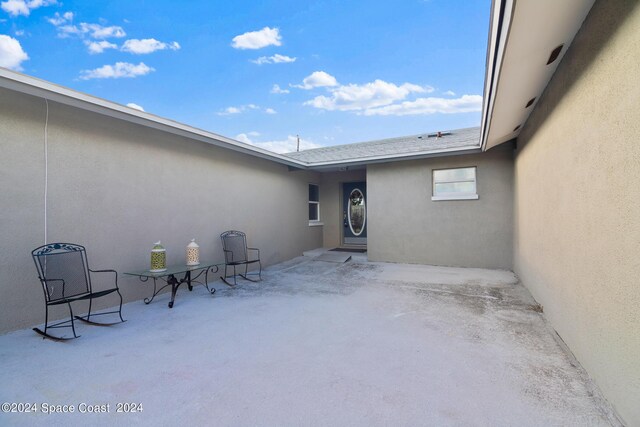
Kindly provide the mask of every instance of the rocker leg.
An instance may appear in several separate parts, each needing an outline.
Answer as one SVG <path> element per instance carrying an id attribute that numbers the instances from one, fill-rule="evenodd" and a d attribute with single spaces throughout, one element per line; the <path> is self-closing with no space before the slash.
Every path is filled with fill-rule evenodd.
<path id="1" fill-rule="evenodd" d="M 56 338 L 47 334 L 48 322 L 48 305 L 45 305 L 45 318 L 44 331 L 43 331 L 36 327 L 32 328 L 35 332 L 43 336 L 43 340 L 44 339 L 48 337 L 52 339 Z"/>
<path id="2" fill-rule="evenodd" d="M 227 277 L 228 277 L 227 273 L 228 269 L 228 267 L 225 263 L 224 271 L 223 275 L 219 278 L 227 285 L 231 287 L 234 287 L 232 286 L 234 285 L 227 281 Z"/>
<path id="3" fill-rule="evenodd" d="M 44 331 L 36 327 L 32 328 L 33 332 L 34 331 L 43 337 L 43 339 L 47 338 L 56 341 L 66 341 L 77 338 L 74 329 L 74 338 L 61 337 L 50 335 L 46 330 L 49 329 L 48 322 L 48 305 L 46 305 L 45 314 L 45 322 Z M 71 322 L 73 322 L 73 317 L 71 317 Z"/>
<path id="4" fill-rule="evenodd" d="M 44 333 L 45 337 L 47 335 L 48 321 L 48 305 L 44 306 L 46 307 L 45 312 L 46 312 L 45 317 L 45 322 Z"/>
<path id="5" fill-rule="evenodd" d="M 89 323 L 90 320 L 92 304 L 92 298 L 89 298 L 89 307 L 86 319 Z"/>
<path id="6" fill-rule="evenodd" d="M 71 322 L 71 325 L 74 336 L 76 338 L 78 337 L 75 330 L 74 319 L 73 310 L 72 312 L 71 304 L 69 303 L 67 303 L 69 309 Z"/>
<path id="7" fill-rule="evenodd" d="M 258 272 L 259 279 L 255 280 L 248 277 L 248 264 L 245 264 L 245 271 L 244 275 L 242 274 L 239 275 L 244 279 L 255 283 L 262 280 L 261 277 L 261 263 L 259 260 L 255 261 L 259 263 L 259 274 Z M 251 274 L 254 275 L 255 275 L 255 273 Z"/>
<path id="8" fill-rule="evenodd" d="M 125 321 L 122 317 L 121 310 L 122 310 L 123 298 L 119 290 L 119 288 L 116 292 L 118 293 L 120 300 L 119 310 L 118 313 L 120 318 L 122 322 L 126 322 Z"/>

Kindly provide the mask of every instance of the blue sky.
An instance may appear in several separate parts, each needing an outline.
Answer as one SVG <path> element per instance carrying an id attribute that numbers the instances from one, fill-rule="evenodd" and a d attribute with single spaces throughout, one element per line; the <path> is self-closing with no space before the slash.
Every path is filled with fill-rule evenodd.
<path id="1" fill-rule="evenodd" d="M 0 65 L 118 103 L 140 105 L 145 111 L 276 151 L 285 151 L 295 146 L 295 135 L 299 133 L 303 147 L 334 145 L 479 125 L 490 6 L 490 0 L 308 1 L 152 1 L 109 0 L 99 1 L 2 0 L 0 4 Z"/>

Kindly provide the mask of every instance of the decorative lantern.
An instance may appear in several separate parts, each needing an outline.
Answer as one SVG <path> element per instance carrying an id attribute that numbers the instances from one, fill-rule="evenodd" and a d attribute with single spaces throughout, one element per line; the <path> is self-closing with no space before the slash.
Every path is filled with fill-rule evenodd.
<path id="1" fill-rule="evenodd" d="M 166 252 L 165 248 L 161 245 L 161 241 L 157 241 L 154 245 L 153 249 L 151 251 L 151 267 L 150 272 L 161 272 L 166 271 Z"/>
<path id="2" fill-rule="evenodd" d="M 187 245 L 186 252 L 186 266 L 194 266 L 200 264 L 199 257 L 199 245 L 195 243 L 195 238 L 190 241 L 192 242 Z"/>

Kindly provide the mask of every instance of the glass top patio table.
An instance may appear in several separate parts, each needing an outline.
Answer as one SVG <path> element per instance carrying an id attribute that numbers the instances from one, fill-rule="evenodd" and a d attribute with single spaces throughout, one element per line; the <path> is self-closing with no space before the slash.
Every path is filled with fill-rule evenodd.
<path id="1" fill-rule="evenodd" d="M 152 272 L 148 270 L 142 270 L 134 272 L 125 272 L 124 275 L 137 276 L 142 282 L 146 282 L 151 278 L 153 281 L 153 293 L 151 297 L 144 299 L 145 304 L 149 304 L 164 288 L 171 286 L 171 298 L 168 307 L 173 307 L 177 290 L 182 283 L 186 283 L 190 292 L 193 288 L 193 283 L 197 283 L 204 286 L 212 295 L 216 292 L 215 288 L 209 288 L 208 283 L 208 274 L 219 272 L 219 266 L 225 265 L 224 263 L 208 261 L 197 265 L 190 266 L 185 264 L 181 264 L 168 267 L 166 270 L 159 272 Z M 158 288 L 157 284 L 157 280 L 161 280 L 167 283 Z M 204 274 L 204 281 L 197 280 Z M 182 275 L 181 279 L 175 276 Z"/>
<path id="2" fill-rule="evenodd" d="M 128 275 L 151 278 L 158 278 L 166 276 L 179 274 L 183 273 L 196 271 L 204 269 L 209 269 L 221 266 L 225 263 L 215 262 L 206 262 L 191 266 L 183 264 L 181 265 L 176 265 L 168 267 L 166 270 L 159 272 L 152 272 L 148 269 L 135 272 L 126 272 L 122 274 Z"/>

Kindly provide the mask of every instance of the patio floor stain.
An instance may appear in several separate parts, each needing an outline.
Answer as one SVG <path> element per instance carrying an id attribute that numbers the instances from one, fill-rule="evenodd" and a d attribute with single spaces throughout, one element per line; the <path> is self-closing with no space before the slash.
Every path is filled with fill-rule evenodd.
<path id="1" fill-rule="evenodd" d="M 536 303 L 511 272 L 351 261 L 345 264 L 325 263 L 302 257 L 265 269 L 262 283 L 241 282 L 234 289 L 215 282 L 218 292 L 212 297 L 201 287 L 180 294 L 173 309 L 166 309 L 167 295 L 161 295 L 148 307 L 140 301 L 125 304 L 123 311 L 129 322 L 108 328 L 79 325 L 81 338 L 65 344 L 42 340 L 29 329 L 0 336 L 0 400 L 4 402 L 29 402 L 57 404 L 111 404 L 110 414 L 0 414 L 1 425 L 203 425 L 518 425 L 598 426 L 616 425 L 609 408 L 590 379 L 548 326 L 542 314 L 530 308 Z M 116 402 L 141 402 L 145 411 L 134 414 L 115 414 Z"/>

